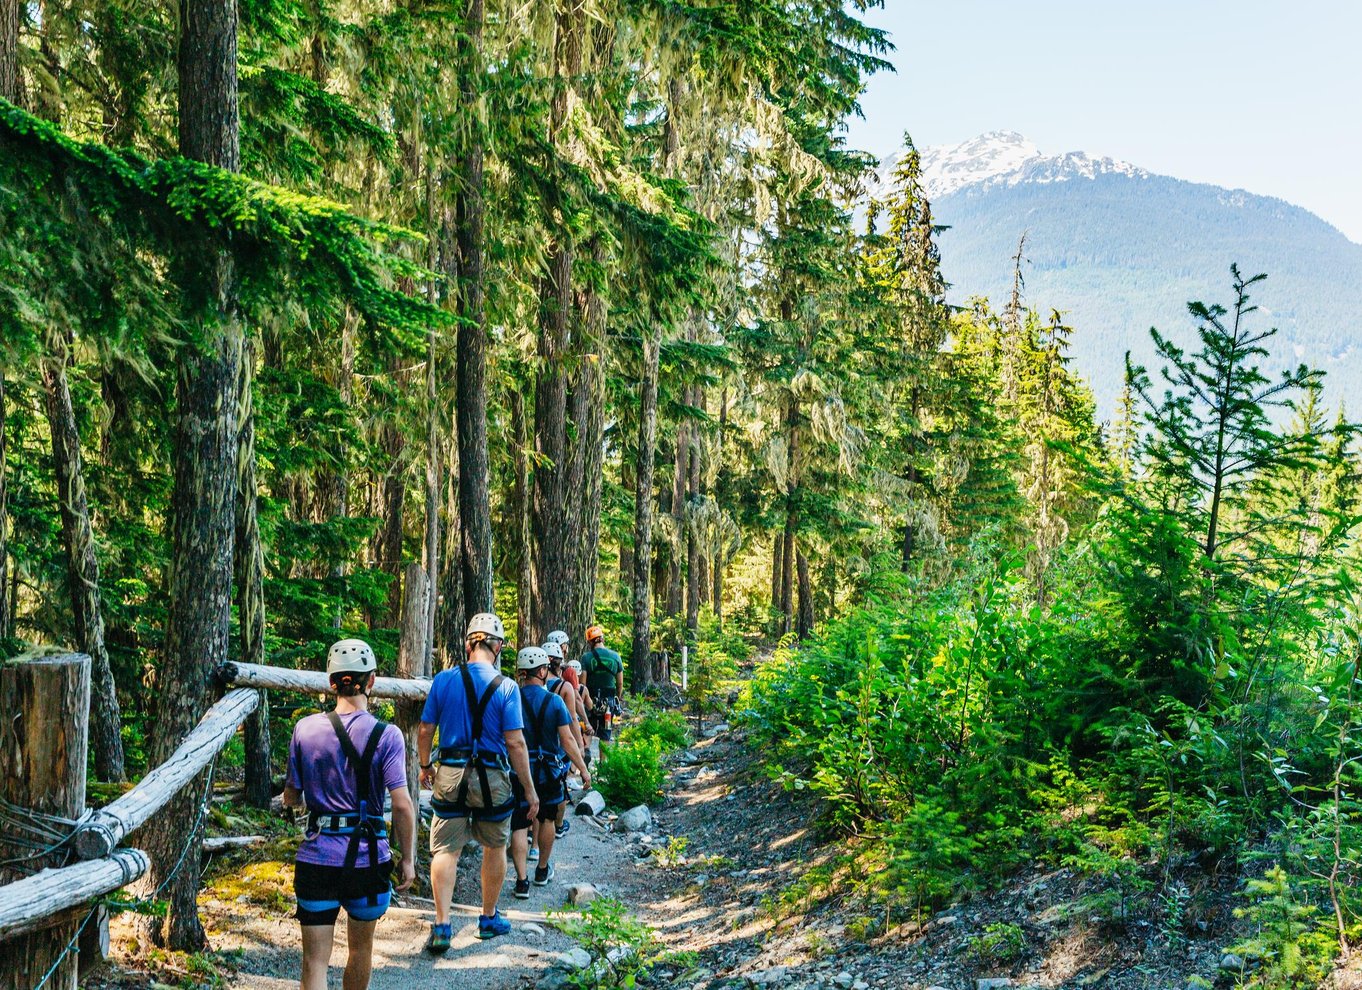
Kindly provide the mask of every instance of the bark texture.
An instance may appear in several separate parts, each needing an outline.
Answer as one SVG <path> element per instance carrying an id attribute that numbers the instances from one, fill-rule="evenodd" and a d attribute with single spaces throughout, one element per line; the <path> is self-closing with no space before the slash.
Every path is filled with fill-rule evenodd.
<path id="1" fill-rule="evenodd" d="M 171 527 L 170 604 L 158 693 L 159 705 L 149 756 L 154 765 L 167 759 L 207 707 L 211 667 L 228 655 L 238 438 L 236 419 L 242 333 L 235 303 L 234 276 L 229 258 L 207 243 L 191 255 L 185 282 L 203 294 L 205 323 L 196 340 L 181 350 L 177 377 Z M 239 126 L 237 88 L 237 7 L 234 0 L 181 0 L 178 61 L 179 152 L 186 157 L 233 171 L 239 168 Z M 154 889 L 165 883 L 166 918 L 152 920 L 149 933 L 154 942 L 179 950 L 196 951 L 205 947 L 204 931 L 197 915 L 202 824 L 199 808 L 201 790 L 197 782 L 183 789 L 145 833 L 153 864 L 148 884 Z M 179 857 L 187 839 L 190 851 Z"/>
<path id="2" fill-rule="evenodd" d="M 484 157 L 480 121 L 475 119 L 461 167 L 462 178 L 455 205 L 457 277 L 457 310 L 461 319 L 457 336 L 457 429 L 459 465 L 459 513 L 462 532 L 461 555 L 462 597 L 466 614 L 493 610 L 492 532 L 490 514 L 486 376 L 486 334 L 484 304 Z M 465 107 L 477 107 L 485 0 L 468 0 L 465 31 L 461 33 L 459 63 L 463 68 L 462 100 Z"/>
<path id="3" fill-rule="evenodd" d="M 82 654 L 0 664 L 0 710 L 7 712 L 6 731 L 0 735 L 0 795 L 13 804 L 70 819 L 78 818 L 84 810 L 86 778 L 86 722 L 90 699 L 90 660 Z M 36 986 L 51 966 L 58 966 L 45 986 L 59 990 L 76 990 L 78 958 L 75 952 L 56 963 L 83 918 L 67 915 L 52 927 L 0 943 L 0 989 L 21 990 Z M 6 845 L 0 837 L 0 859 L 22 862 L 22 867 L 0 866 L 0 885 L 47 867 L 60 866 L 62 854 L 36 858 L 30 848 Z"/>
<path id="4" fill-rule="evenodd" d="M 0 0 L 0 97 L 15 103 L 19 102 L 18 45 L 22 0 Z M 8 509 L 7 505 L 5 428 L 6 410 L 4 377 L 0 375 L 0 639 L 12 634 L 12 617 L 10 613 L 8 589 Z"/>
<path id="5" fill-rule="evenodd" d="M 426 642 L 427 629 L 426 616 L 430 608 L 430 583 L 424 570 L 419 564 L 412 563 L 405 568 L 403 576 L 403 603 L 398 656 L 398 677 L 403 678 L 429 678 L 432 673 L 431 653 Z M 421 701 L 399 701 L 395 706 L 397 724 L 405 737 L 407 783 L 415 806 L 419 808 L 419 760 L 416 747 L 416 732 L 421 710 Z"/>
<path id="6" fill-rule="evenodd" d="M 796 630 L 798 638 L 802 641 L 812 636 L 814 624 L 814 600 L 808 560 L 803 552 L 797 552 L 797 567 L 799 598 L 798 616 Z"/>
<path id="7" fill-rule="evenodd" d="M 640 411 L 636 467 L 632 602 L 633 608 L 632 657 L 632 689 L 637 692 L 647 687 L 653 681 L 652 664 L 645 661 L 651 653 L 653 489 L 656 441 L 658 379 L 661 343 L 660 332 L 650 329 L 643 339 L 643 375 L 640 384 Z"/>
<path id="8" fill-rule="evenodd" d="M 235 564 L 240 656 L 243 663 L 264 664 L 265 607 L 263 584 L 264 563 L 258 516 L 253 395 L 255 348 L 253 341 L 244 344 L 239 381 L 239 425 L 237 491 L 235 518 Z M 272 773 L 268 695 L 262 691 L 257 709 L 247 720 L 245 731 L 244 785 L 246 801 L 257 808 L 268 808 L 272 797 Z"/>
<path id="9" fill-rule="evenodd" d="M 65 368 L 66 341 L 55 342 L 61 353 L 47 355 L 42 362 L 42 376 L 53 449 L 53 462 L 67 562 L 68 583 L 77 649 L 91 657 L 92 677 L 90 716 L 96 778 L 105 781 L 125 780 L 120 708 L 106 644 L 100 588 L 100 573 L 85 487 L 79 435 Z"/>

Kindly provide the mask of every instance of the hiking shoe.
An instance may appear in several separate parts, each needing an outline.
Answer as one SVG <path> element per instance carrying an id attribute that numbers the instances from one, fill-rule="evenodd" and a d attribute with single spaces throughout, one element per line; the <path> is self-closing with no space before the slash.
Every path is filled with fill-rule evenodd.
<path id="1" fill-rule="evenodd" d="M 516 879 L 514 890 L 514 896 L 518 899 L 528 899 L 529 895 L 530 881 L 528 877 Z"/>
<path id="2" fill-rule="evenodd" d="M 527 860 L 532 861 L 537 861 L 539 857 L 539 852 L 537 847 L 530 847 L 527 853 Z"/>
<path id="3" fill-rule="evenodd" d="M 448 923 L 444 924 L 432 924 L 430 937 L 426 946 L 427 950 L 433 954 L 442 955 L 448 951 L 451 943 L 452 925 Z"/>
<path id="4" fill-rule="evenodd" d="M 543 866 L 536 868 L 533 881 L 536 886 L 545 886 L 555 877 L 556 873 L 554 866 L 551 864 L 546 867 Z"/>
<path id="5" fill-rule="evenodd" d="M 561 838 L 567 834 L 570 830 L 571 824 L 570 820 L 565 818 L 561 825 L 556 827 L 556 838 Z"/>
<path id="6" fill-rule="evenodd" d="M 478 938 L 484 940 L 508 934 L 511 930 L 511 923 L 499 913 L 497 909 L 492 917 L 480 916 L 478 926 Z"/>

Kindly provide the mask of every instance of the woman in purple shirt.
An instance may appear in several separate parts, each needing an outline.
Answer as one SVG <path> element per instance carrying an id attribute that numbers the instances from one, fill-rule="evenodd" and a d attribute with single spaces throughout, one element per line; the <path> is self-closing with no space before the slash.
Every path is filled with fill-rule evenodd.
<path id="1" fill-rule="evenodd" d="M 335 924 L 342 906 L 347 911 L 349 953 L 343 982 L 347 990 L 364 990 L 369 986 L 374 928 L 389 905 L 393 862 L 383 813 L 385 795 L 391 795 L 393 827 L 402 849 L 397 890 L 406 890 L 413 882 L 416 833 L 415 815 L 406 780 L 404 740 L 399 729 L 381 722 L 368 712 L 368 694 L 376 673 L 376 659 L 367 642 L 343 639 L 329 648 L 327 670 L 338 700 L 334 712 L 307 716 L 296 724 L 290 748 L 284 802 L 289 807 L 307 807 L 307 831 L 296 856 L 295 889 L 303 938 L 302 990 L 325 990 Z"/>

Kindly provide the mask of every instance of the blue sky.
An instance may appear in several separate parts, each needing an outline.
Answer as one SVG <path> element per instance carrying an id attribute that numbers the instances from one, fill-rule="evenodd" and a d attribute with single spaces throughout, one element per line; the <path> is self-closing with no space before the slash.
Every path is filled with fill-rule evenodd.
<path id="1" fill-rule="evenodd" d="M 889 31 L 897 49 L 890 57 L 898 71 L 873 77 L 862 102 L 865 118 L 850 123 L 849 145 L 882 155 L 896 148 L 905 128 L 920 147 L 957 142 L 990 130 L 1018 130 L 1050 155 L 1076 149 L 1126 160 L 1155 172 L 1276 196 L 1308 208 L 1362 243 L 1362 0 L 886 0 L 885 9 L 870 12 L 870 22 Z"/>

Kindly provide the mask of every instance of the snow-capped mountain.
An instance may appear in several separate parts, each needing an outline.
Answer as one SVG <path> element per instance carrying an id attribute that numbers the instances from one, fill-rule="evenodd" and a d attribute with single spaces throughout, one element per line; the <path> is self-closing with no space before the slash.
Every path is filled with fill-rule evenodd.
<path id="1" fill-rule="evenodd" d="M 1078 178 L 1091 179 L 1098 175 L 1115 174 L 1146 179 L 1151 173 L 1132 164 L 1107 157 L 1094 158 L 1081 151 L 1072 151 L 1049 157 L 1021 134 L 1009 131 L 994 131 L 957 144 L 932 147 L 921 151 L 921 180 L 928 197 L 932 201 L 972 187 L 988 188 L 999 185 L 1015 185 L 1027 182 L 1060 182 Z M 898 152 L 882 161 L 873 195 L 881 196 L 889 190 L 894 170 L 901 156 Z"/>
<path id="2" fill-rule="evenodd" d="M 921 176 L 936 222 L 946 227 L 939 237 L 943 276 L 951 283 L 950 301 L 963 305 L 973 296 L 987 296 L 998 305 L 1011 289 L 1014 253 L 1025 233 L 1025 301 L 1045 314 L 1057 307 L 1074 328 L 1073 353 L 1077 370 L 1092 383 L 1103 413 L 1110 413 L 1122 382 L 1126 349 L 1142 365 L 1155 361 L 1148 330 L 1153 325 L 1183 343 L 1194 342 L 1186 302 L 1228 303 L 1230 265 L 1237 262 L 1244 275 L 1266 272 L 1270 277 L 1254 293 L 1256 323 L 1281 329 L 1262 368 L 1268 374 L 1301 360 L 1327 371 L 1326 396 L 1333 402 L 1362 394 L 1362 248 L 1313 213 L 1275 198 L 1151 173 L 1132 164 L 1078 151 L 1048 156 L 1018 133 L 999 131 L 951 146 L 923 150 Z M 892 191 L 892 176 L 899 154 L 883 161 L 870 195 L 883 201 Z"/>

